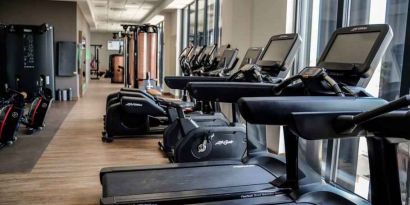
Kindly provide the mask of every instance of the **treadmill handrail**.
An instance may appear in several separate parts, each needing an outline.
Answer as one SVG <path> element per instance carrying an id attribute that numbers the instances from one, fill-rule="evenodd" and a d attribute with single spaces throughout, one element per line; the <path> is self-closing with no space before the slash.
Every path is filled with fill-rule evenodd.
<path id="1" fill-rule="evenodd" d="M 318 96 L 300 97 L 296 96 L 288 97 L 279 96 L 275 97 L 268 97 L 246 98 L 240 99 L 238 103 L 240 112 L 244 119 L 251 123 L 275 125 L 295 125 L 295 115 L 300 115 L 304 114 L 309 115 L 329 113 L 337 114 L 344 113 L 362 113 L 360 112 L 371 110 L 387 103 L 385 100 L 379 98 L 369 97 L 350 97 L 328 96 Z M 316 136 L 322 139 L 324 136 Z M 310 120 L 309 125 L 312 123 Z"/>
<path id="2" fill-rule="evenodd" d="M 165 82 L 168 87 L 172 89 L 178 89 L 182 90 L 187 88 L 188 83 L 193 82 L 223 82 L 227 81 L 227 78 L 221 77 L 201 76 L 166 76 L 164 79 Z"/>
<path id="3" fill-rule="evenodd" d="M 240 98 L 245 97 L 252 97 L 271 96 L 275 95 L 273 91 L 277 84 L 267 83 L 238 82 L 193 82 L 188 84 L 187 88 L 191 96 L 198 100 L 216 101 L 221 102 L 232 103 L 236 103 Z"/>

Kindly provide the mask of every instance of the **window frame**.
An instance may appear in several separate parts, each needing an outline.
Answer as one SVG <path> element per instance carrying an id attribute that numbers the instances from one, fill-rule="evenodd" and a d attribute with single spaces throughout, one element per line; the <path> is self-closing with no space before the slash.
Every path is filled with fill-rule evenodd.
<path id="1" fill-rule="evenodd" d="M 188 46 L 190 42 L 190 37 L 193 37 L 193 41 L 194 45 L 198 45 L 198 28 L 199 10 L 198 12 L 199 4 L 199 0 L 192 1 L 192 3 L 181 9 L 182 15 L 181 22 L 181 48 Z M 214 44 L 219 44 L 220 39 L 220 31 L 219 29 L 221 18 L 220 14 L 221 0 L 215 0 L 214 11 L 215 12 L 213 22 L 214 20 L 214 31 L 213 35 L 214 40 Z M 209 19 L 208 18 L 209 11 L 208 4 L 208 0 L 203 0 L 204 6 L 204 22 L 203 26 L 204 36 L 203 45 L 210 45 L 209 39 L 208 28 Z M 194 32 L 193 36 L 190 36 L 190 28 L 192 20 L 194 25 Z M 191 18 L 192 7 L 195 7 L 194 19 Z M 185 29 L 185 25 L 186 27 L 188 29 Z M 186 39 L 184 39 L 185 37 L 186 35 Z"/>
<path id="2" fill-rule="evenodd" d="M 310 1 L 300 0 L 295 0 L 295 17 L 294 26 L 297 33 L 303 32 L 303 34 L 308 39 L 300 50 L 296 58 L 294 67 L 292 68 L 291 73 L 293 75 L 299 72 L 299 70 L 308 65 L 310 56 L 309 50 L 312 45 L 310 41 L 312 29 L 306 26 L 311 24 L 311 19 L 303 16 L 310 15 L 303 11 L 311 12 L 312 3 L 309 4 Z M 406 77 L 410 75 L 410 3 L 409 1 L 407 8 L 403 9 L 407 11 L 407 16 L 405 28 L 403 58 L 401 70 L 399 96 L 403 96 L 410 93 L 410 78 Z M 334 182 L 337 176 L 338 165 L 337 160 L 339 155 L 341 139 L 336 139 L 334 140 L 328 140 L 322 145 L 327 145 L 327 150 L 324 154 L 326 165 L 323 176 L 325 181 L 339 187 L 345 189 Z M 339 28 L 348 25 L 350 21 L 350 6 L 353 0 L 337 0 L 336 28 Z"/>

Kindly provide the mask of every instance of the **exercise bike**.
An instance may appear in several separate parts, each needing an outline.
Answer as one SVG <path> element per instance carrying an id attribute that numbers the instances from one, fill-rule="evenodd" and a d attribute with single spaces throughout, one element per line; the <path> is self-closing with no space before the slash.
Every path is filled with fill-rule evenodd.
<path id="1" fill-rule="evenodd" d="M 45 119 L 53 101 L 52 93 L 51 89 L 45 87 L 45 85 L 44 76 L 41 76 L 39 82 L 39 89 L 37 95 L 31 103 L 29 110 L 27 115 L 23 116 L 23 117 L 20 122 L 22 124 L 26 126 L 27 130 L 26 129 L 26 134 L 30 135 L 34 133 L 34 132 L 38 130 L 42 130 L 45 126 Z"/>
<path id="2" fill-rule="evenodd" d="M 19 123 L 24 113 L 24 96 L 20 93 L 16 91 L 11 89 L 7 89 L 7 95 L 9 96 L 7 100 L 2 100 L 0 103 L 0 148 L 6 146 L 12 145 L 17 139 L 16 135 L 18 128 Z"/>

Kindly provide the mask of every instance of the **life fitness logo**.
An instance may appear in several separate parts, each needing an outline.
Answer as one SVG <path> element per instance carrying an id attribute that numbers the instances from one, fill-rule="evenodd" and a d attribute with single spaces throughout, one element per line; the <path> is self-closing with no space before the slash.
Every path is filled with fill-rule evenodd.
<path id="1" fill-rule="evenodd" d="M 42 108 L 46 108 L 47 107 L 47 103 L 42 103 Z"/>
<path id="2" fill-rule="evenodd" d="M 126 106 L 137 107 L 143 107 L 143 105 L 139 103 L 126 103 Z"/>
<path id="3" fill-rule="evenodd" d="M 18 113 L 17 112 L 13 112 L 12 115 L 13 118 L 17 118 L 18 117 Z"/>
<path id="4" fill-rule="evenodd" d="M 222 141 L 218 141 L 214 144 L 217 146 L 221 146 L 222 145 L 226 146 L 230 144 L 233 144 L 235 142 L 232 140 L 220 140 Z"/>
<path id="5" fill-rule="evenodd" d="M 350 30 L 353 31 L 359 31 L 366 30 L 369 28 L 365 27 L 357 27 Z"/>

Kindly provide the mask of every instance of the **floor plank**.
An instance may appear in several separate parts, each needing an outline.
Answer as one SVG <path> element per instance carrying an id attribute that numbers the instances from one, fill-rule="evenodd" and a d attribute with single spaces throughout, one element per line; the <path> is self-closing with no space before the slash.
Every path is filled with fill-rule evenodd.
<path id="1" fill-rule="evenodd" d="M 158 149 L 157 139 L 125 139 L 117 140 L 111 144 L 105 144 L 101 142 L 102 116 L 105 111 L 105 98 L 108 93 L 118 90 L 122 85 L 114 85 L 105 80 L 91 81 L 85 97 L 79 100 L 69 114 L 30 174 L 0 174 L 0 204 L 13 204 L 17 205 L 30 204 L 49 204 L 56 205 L 63 204 L 76 205 L 99 204 L 99 199 L 101 192 L 98 175 L 101 168 L 111 166 L 141 165 L 167 163 L 167 160 Z"/>

